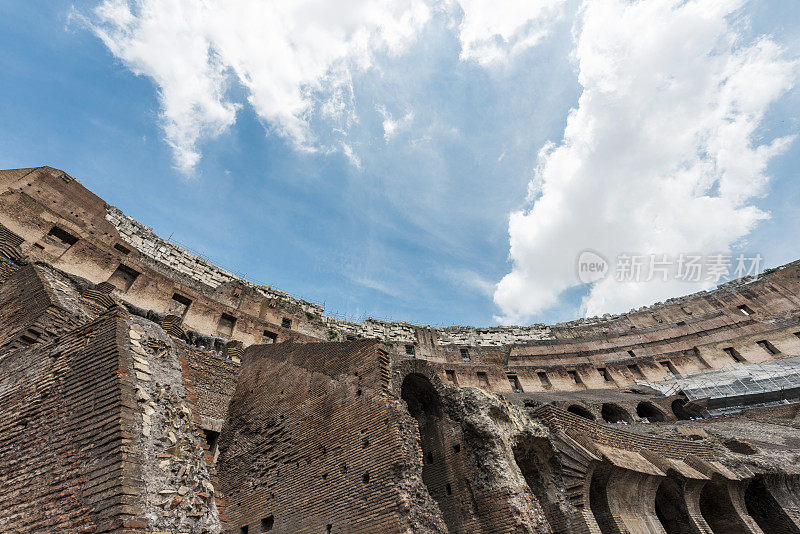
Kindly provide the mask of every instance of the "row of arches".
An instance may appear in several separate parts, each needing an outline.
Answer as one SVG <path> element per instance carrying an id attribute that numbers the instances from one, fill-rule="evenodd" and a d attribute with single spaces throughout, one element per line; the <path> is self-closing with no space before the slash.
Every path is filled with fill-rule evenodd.
<path id="1" fill-rule="evenodd" d="M 632 423 L 634 419 L 627 409 L 615 403 L 603 403 L 601 407 L 600 414 L 602 420 L 608 423 Z M 636 409 L 636 416 L 641 419 L 646 419 L 651 422 L 662 422 L 668 420 L 668 416 L 663 410 L 652 403 L 647 401 L 638 402 Z M 678 399 L 672 402 L 672 410 L 675 417 L 681 420 L 688 420 L 693 417 L 685 408 L 686 401 L 682 399 Z M 595 421 L 596 417 L 589 409 L 582 405 L 578 404 L 573 404 L 568 406 L 567 411 L 589 420 Z"/>
<path id="2" fill-rule="evenodd" d="M 589 490 L 589 502 L 592 515 L 602 534 L 616 534 L 624 531 L 673 534 L 760 534 L 764 532 L 800 533 L 800 528 L 776 499 L 763 476 L 756 477 L 748 482 L 730 480 L 715 476 L 710 480 L 687 479 L 670 470 L 665 478 L 617 468 L 605 463 L 593 469 Z"/>
<path id="3" fill-rule="evenodd" d="M 773 480 L 760 476 L 746 483 L 714 475 L 711 479 L 690 479 L 671 469 L 665 470 L 667 477 L 617 467 L 606 461 L 597 464 L 589 458 L 581 460 L 580 451 L 571 451 L 568 471 L 562 470 L 556 457 L 566 453 L 556 451 L 548 438 L 533 438 L 513 445 L 514 459 L 525 481 L 539 501 L 554 532 L 598 531 L 602 534 L 625 532 L 640 532 L 672 534 L 718 534 L 780 532 L 800 534 L 800 529 L 782 505 Z M 447 417 L 437 390 L 425 375 L 413 373 L 406 376 L 401 386 L 401 396 L 419 426 L 420 447 L 423 453 L 422 479 L 429 493 L 438 504 L 448 528 L 452 531 L 464 531 L 470 514 L 480 521 L 480 514 L 474 503 L 466 517 L 457 503 L 449 482 L 458 470 L 444 460 L 447 455 L 445 434 Z M 551 499 L 566 487 L 584 487 L 583 506 L 571 511 L 563 501 Z M 608 422 L 630 418 L 629 413 L 615 403 L 605 403 L 600 415 Z M 652 403 L 642 402 L 636 409 L 640 417 L 660 417 Z M 796 494 L 800 483 L 800 478 L 782 481 L 786 494 Z M 585 407 L 575 403 L 569 411 L 590 420 L 595 416 Z M 583 475 L 575 468 L 584 464 Z M 586 482 L 569 481 L 577 476 Z"/>

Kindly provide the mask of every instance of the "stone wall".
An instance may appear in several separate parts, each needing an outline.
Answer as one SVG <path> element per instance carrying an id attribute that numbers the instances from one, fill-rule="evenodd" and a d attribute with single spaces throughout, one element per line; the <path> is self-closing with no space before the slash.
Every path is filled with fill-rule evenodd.
<path id="1" fill-rule="evenodd" d="M 415 346 L 420 357 L 441 358 L 440 347 L 473 347 L 546 346 L 565 339 L 601 340 L 616 337 L 628 341 L 632 333 L 651 338 L 654 333 L 669 339 L 681 330 L 689 330 L 699 317 L 716 317 L 733 322 L 745 318 L 736 307 L 745 306 L 756 313 L 750 320 L 763 322 L 798 309 L 800 289 L 797 276 L 800 264 L 789 264 L 767 275 L 730 282 L 713 291 L 701 292 L 617 315 L 608 315 L 552 325 L 493 327 L 456 326 L 439 328 L 369 319 L 360 324 L 324 315 L 322 307 L 266 286 L 249 282 L 176 245 L 159 237 L 150 229 L 103 202 L 74 179 L 56 169 L 44 167 L 35 169 L 0 171 L 0 222 L 24 240 L 20 248 L 33 257 L 96 283 L 107 280 L 120 264 L 143 272 L 130 288 L 118 294 L 134 305 L 162 313 L 170 306 L 173 293 L 183 293 L 193 302 L 184 318 L 189 329 L 214 336 L 223 313 L 236 317 L 238 324 L 231 337 L 248 345 L 261 342 L 264 331 L 278 332 L 284 318 L 292 321 L 289 330 L 312 338 L 324 340 L 344 340 L 350 338 L 376 338 L 390 343 Z M 54 225 L 74 234 L 79 240 L 69 247 L 47 235 Z M 132 249 L 125 253 L 119 247 Z"/>
<path id="2" fill-rule="evenodd" d="M 0 340 L 0 352 L 47 342 L 90 317 L 88 313 L 78 302 L 79 296 L 68 280 L 48 268 L 30 265 L 16 269 L 0 286 L 0 333 L 4 336 Z"/>
<path id="3" fill-rule="evenodd" d="M 132 353 L 132 366 L 131 373 L 136 393 L 137 408 L 133 423 L 136 429 L 136 452 L 140 460 L 143 483 L 142 496 L 144 500 L 143 515 L 150 529 L 155 531 L 195 533 L 220 532 L 221 524 L 215 502 L 215 490 L 212 480 L 213 473 L 207 464 L 203 438 L 195 424 L 194 412 L 196 408 L 187 395 L 177 351 L 171 338 L 152 322 L 136 318 L 132 320 L 126 335 L 127 346 Z"/>
<path id="4" fill-rule="evenodd" d="M 275 299 L 283 306 L 296 308 L 312 314 L 321 315 L 323 310 L 318 305 L 295 298 L 287 294 L 268 287 L 250 283 L 231 273 L 212 264 L 211 262 L 157 236 L 152 229 L 141 224 L 132 218 L 124 215 L 120 210 L 112 206 L 107 206 L 107 220 L 112 223 L 123 240 L 137 249 L 141 254 L 158 262 L 173 270 L 213 289 L 230 282 L 242 283 L 256 290 L 266 298 Z"/>
<path id="5" fill-rule="evenodd" d="M 190 382 L 195 396 L 196 412 L 202 428 L 216 432 L 220 432 L 224 421 L 227 417 L 228 406 L 236 386 L 236 380 L 240 367 L 239 363 L 212 355 L 205 351 L 177 342 L 180 357 L 184 371 L 184 383 Z"/>

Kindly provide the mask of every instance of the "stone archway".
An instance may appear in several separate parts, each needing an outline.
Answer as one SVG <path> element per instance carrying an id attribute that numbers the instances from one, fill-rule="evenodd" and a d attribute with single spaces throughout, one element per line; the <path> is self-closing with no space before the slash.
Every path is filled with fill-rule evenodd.
<path id="1" fill-rule="evenodd" d="M 701 491 L 699 503 L 702 516 L 715 534 L 762 534 L 762 530 L 750 516 L 747 512 L 744 502 L 744 493 L 740 481 L 715 478 L 707 482 Z"/>
<path id="2" fill-rule="evenodd" d="M 567 411 L 574 414 L 589 420 L 594 421 L 596 418 L 588 409 L 583 406 L 576 404 L 568 406 Z"/>
<path id="3" fill-rule="evenodd" d="M 685 490 L 679 480 L 669 476 L 662 480 L 656 492 L 655 507 L 656 515 L 667 534 L 696 534 L 707 525 L 701 523 L 698 529 L 698 522 L 693 519 L 686 505 Z"/>
<path id="4" fill-rule="evenodd" d="M 767 487 L 766 481 L 763 476 L 758 476 L 750 482 L 744 493 L 744 499 L 747 511 L 764 532 L 773 533 L 783 533 L 800 534 L 800 529 L 774 497 Z"/>
<path id="5" fill-rule="evenodd" d="M 631 534 L 636 533 L 665 534 L 665 530 L 660 522 L 655 510 L 655 497 L 661 476 L 649 473 L 635 471 L 615 466 L 608 461 L 604 461 L 594 469 L 590 484 L 590 507 L 599 528 L 602 534 Z"/>
<path id="6" fill-rule="evenodd" d="M 601 415 L 604 421 L 608 423 L 623 423 L 621 422 L 631 423 L 633 420 L 629 412 L 617 404 L 613 403 L 603 403 L 601 410 Z"/>
<path id="7" fill-rule="evenodd" d="M 693 419 L 692 415 L 686 408 L 687 401 L 684 399 L 675 399 L 671 404 L 671 408 L 674 415 L 680 420 L 689 420 Z"/>
<path id="8" fill-rule="evenodd" d="M 665 413 L 651 402 L 643 401 L 637 405 L 637 415 L 641 418 L 647 418 L 651 422 L 663 422 L 667 420 Z"/>

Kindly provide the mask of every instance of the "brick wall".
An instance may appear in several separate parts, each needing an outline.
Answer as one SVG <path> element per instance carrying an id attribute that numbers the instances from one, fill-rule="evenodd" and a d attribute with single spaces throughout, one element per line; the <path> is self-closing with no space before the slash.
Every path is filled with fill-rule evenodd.
<path id="1" fill-rule="evenodd" d="M 131 440 L 130 428 L 135 404 L 128 368 L 131 362 L 119 349 L 119 340 L 126 332 L 124 319 L 118 311 L 110 311 L 95 321 L 68 333 L 57 342 L 34 348 L 19 350 L 6 356 L 0 363 L 0 481 L 0 531 L 31 532 L 77 531 L 118 532 L 142 530 L 145 524 L 139 517 L 142 489 L 137 462 L 126 446 Z"/>
<path id="2" fill-rule="evenodd" d="M 88 318 L 89 313 L 76 303 L 80 298 L 75 290 L 57 274 L 45 268 L 32 265 L 27 265 L 16 270 L 0 287 L 0 345 L 0 351 L 13 349 L 42 343 L 73 327 L 78 323 Z M 58 285 L 59 291 L 71 294 L 60 297 L 53 285 Z"/>
<path id="3" fill-rule="evenodd" d="M 191 382 L 196 412 L 200 418 L 198 422 L 201 427 L 219 432 L 223 422 L 227 415 L 228 406 L 236 386 L 236 378 L 240 368 L 239 364 L 187 345 L 180 345 L 181 362 L 184 370 L 184 382 Z"/>
<path id="4" fill-rule="evenodd" d="M 356 341 L 348 343 L 285 344 L 252 347 L 247 350 L 221 439 L 218 465 L 232 528 L 249 525 L 250 532 L 259 532 L 262 519 L 276 532 L 390 533 L 408 531 L 410 521 L 427 521 L 414 515 L 413 498 L 403 488 L 413 478 L 406 472 L 411 464 L 419 468 L 418 451 L 409 448 L 398 423 L 398 403 L 388 397 L 382 366 L 386 362 L 374 341 Z M 418 532 L 433 532 L 429 526 Z"/>

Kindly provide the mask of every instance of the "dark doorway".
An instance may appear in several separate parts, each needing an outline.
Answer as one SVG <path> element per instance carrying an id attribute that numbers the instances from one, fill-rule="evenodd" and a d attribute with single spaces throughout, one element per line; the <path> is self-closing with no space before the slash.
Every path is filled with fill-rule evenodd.
<path id="1" fill-rule="evenodd" d="M 702 516 L 715 534 L 738 534 L 751 531 L 733 503 L 731 498 L 736 498 L 736 490 L 728 486 L 735 483 L 722 480 L 712 480 L 705 484 L 700 495 L 700 509 Z"/>
<path id="2" fill-rule="evenodd" d="M 663 411 L 662 411 L 653 404 L 649 402 L 643 401 L 638 404 L 637 409 L 637 415 L 641 418 L 645 418 L 652 422 L 661 422 L 666 421 L 666 417 Z"/>
<path id="3" fill-rule="evenodd" d="M 686 408 L 687 401 L 684 399 L 677 399 L 672 402 L 671 407 L 674 414 L 679 420 L 690 420 L 693 418 L 691 413 Z"/>
<path id="4" fill-rule="evenodd" d="M 570 405 L 567 409 L 567 411 L 574 414 L 592 421 L 596 419 L 594 415 L 586 408 L 580 405 Z"/>
<path id="5" fill-rule="evenodd" d="M 606 403 L 602 405 L 601 414 L 603 420 L 609 423 L 632 423 L 632 418 L 628 412 L 619 405 L 612 403 Z"/>
<path id="6" fill-rule="evenodd" d="M 661 523 L 667 534 L 694 534 L 695 531 L 692 526 L 693 522 L 686 506 L 684 492 L 679 482 L 671 477 L 667 477 L 661 482 L 656 493 L 655 506 L 656 515 Z"/>
<path id="7" fill-rule="evenodd" d="M 758 476 L 747 487 L 744 497 L 747 510 L 750 515 L 765 533 L 786 533 L 799 534 L 800 530 L 788 516 L 783 508 L 767 489 L 764 477 Z"/>

